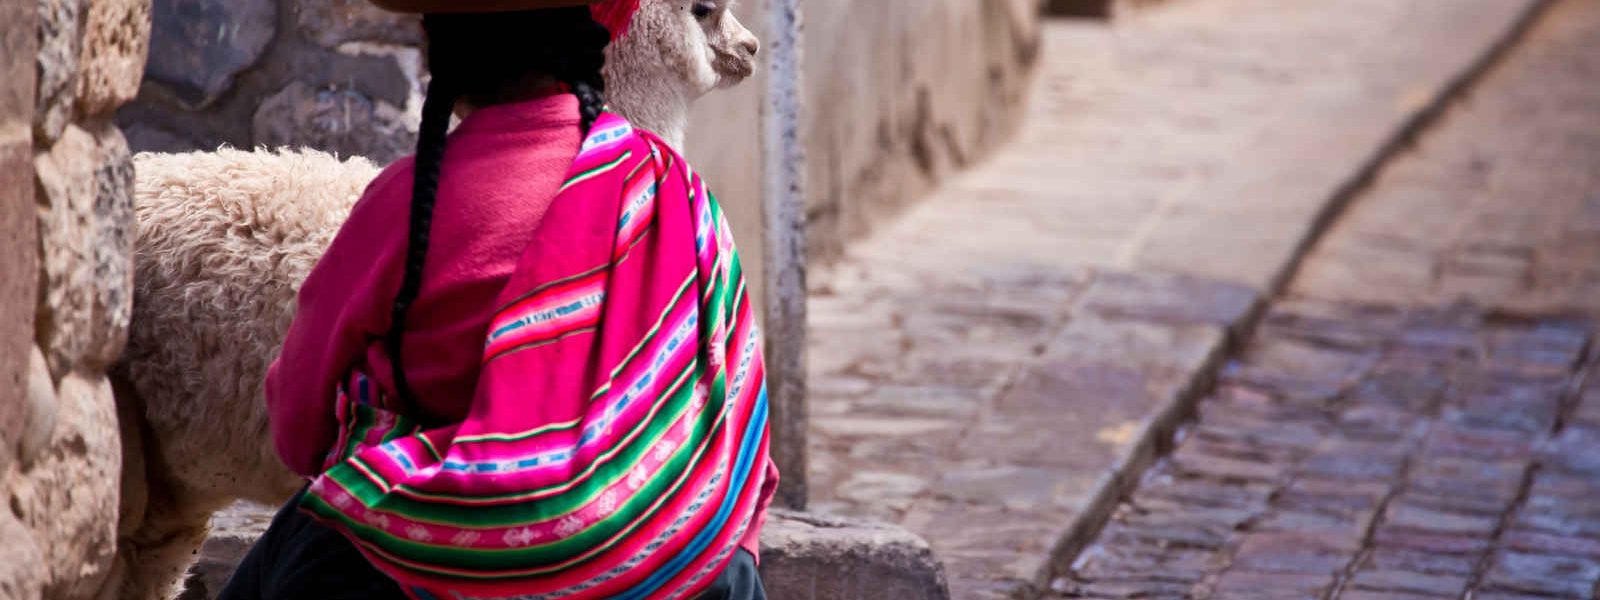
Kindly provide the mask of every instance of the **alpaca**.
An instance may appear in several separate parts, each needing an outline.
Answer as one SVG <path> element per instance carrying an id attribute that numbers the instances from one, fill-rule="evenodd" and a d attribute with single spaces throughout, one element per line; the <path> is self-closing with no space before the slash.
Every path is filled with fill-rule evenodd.
<path id="1" fill-rule="evenodd" d="M 741 24 L 729 10 L 734 0 L 643 0 L 626 36 L 608 48 L 604 74 L 608 87 L 607 95 L 610 104 L 635 124 L 657 134 L 675 148 L 683 148 L 691 103 L 713 90 L 736 85 L 754 72 L 756 55 L 759 49 L 759 39 Z"/>
<path id="2" fill-rule="evenodd" d="M 224 149 L 214 152 L 136 155 L 135 305 L 127 351 L 115 371 L 127 454 L 119 556 L 128 572 L 121 598 L 140 600 L 170 597 L 205 536 L 210 515 L 238 498 L 276 506 L 304 484 L 278 462 L 270 437 L 261 386 L 293 317 L 296 292 L 379 167 L 360 157 L 344 160 L 313 150 L 247 151 Z M 611 108 L 676 145 L 682 145 L 691 102 L 714 89 L 735 85 L 754 71 L 758 39 L 728 11 L 731 0 L 643 0 L 628 33 L 608 47 L 605 74 Z"/>

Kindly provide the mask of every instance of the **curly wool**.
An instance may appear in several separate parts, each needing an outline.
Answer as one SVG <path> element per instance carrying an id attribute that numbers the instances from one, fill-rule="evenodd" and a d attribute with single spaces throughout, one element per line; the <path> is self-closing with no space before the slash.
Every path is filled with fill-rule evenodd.
<path id="1" fill-rule="evenodd" d="M 262 382 L 293 317 L 295 294 L 378 168 L 363 157 L 344 161 L 318 151 L 248 152 L 226 149 L 214 153 L 142 154 L 135 158 L 138 231 L 136 238 L 134 320 L 125 360 L 127 377 L 136 392 L 174 393 L 191 398 L 225 398 L 261 404 Z M 278 502 L 298 485 L 269 447 L 259 447 L 267 428 L 264 410 L 250 411 L 248 422 L 239 422 L 240 412 L 204 403 L 172 405 L 158 403 L 145 405 L 153 434 L 164 441 L 170 472 L 194 472 L 194 477 L 179 477 L 190 493 Z M 250 464 L 237 464 L 236 457 L 254 455 Z M 292 198 L 294 202 L 262 202 L 266 198 Z M 215 432 L 216 436 L 196 436 L 203 431 Z"/>
<path id="2" fill-rule="evenodd" d="M 311 150 L 245 151 L 224 149 L 210 153 L 136 155 L 135 209 L 137 218 L 134 308 L 127 349 L 117 371 L 123 409 L 143 412 L 146 478 L 150 497 L 143 514 L 129 516 L 140 525 L 123 541 L 124 551 L 142 555 L 144 581 L 130 582 L 124 598 L 171 597 L 165 591 L 192 558 L 182 539 L 202 537 L 208 515 L 238 498 L 277 505 L 303 483 L 280 463 L 270 442 L 262 382 L 293 318 L 295 294 L 378 168 L 365 158 L 342 159 Z M 162 549 L 176 540 L 184 548 Z M 154 555 L 170 555 L 165 566 Z"/>

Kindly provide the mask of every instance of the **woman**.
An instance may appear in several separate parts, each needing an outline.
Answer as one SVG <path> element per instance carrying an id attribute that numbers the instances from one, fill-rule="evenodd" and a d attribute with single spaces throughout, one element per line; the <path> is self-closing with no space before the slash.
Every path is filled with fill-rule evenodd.
<path id="1" fill-rule="evenodd" d="M 602 52 L 613 35 L 622 35 L 638 0 L 391 0 L 379 6 L 423 12 L 431 79 L 415 156 L 396 162 L 375 179 L 300 292 L 297 317 L 265 384 L 274 441 L 285 464 L 313 482 L 277 516 L 222 594 L 222 598 L 313 598 L 764 597 L 755 568 L 756 539 L 777 478 L 766 451 L 765 392 L 759 342 L 729 231 L 713 198 L 672 148 L 603 110 Z M 446 139 L 451 113 L 464 118 Z"/>

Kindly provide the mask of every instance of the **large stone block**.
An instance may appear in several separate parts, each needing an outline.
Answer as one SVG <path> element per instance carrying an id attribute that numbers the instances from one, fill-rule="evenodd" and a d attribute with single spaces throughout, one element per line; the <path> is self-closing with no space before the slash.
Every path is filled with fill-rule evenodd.
<path id="1" fill-rule="evenodd" d="M 27 390 L 15 423 L 19 430 L 16 438 L 6 438 L 16 443 L 16 455 L 20 462 L 20 468 L 26 469 L 36 460 L 47 446 L 53 434 L 59 405 L 55 386 L 44 356 L 35 346 L 31 349 L 27 379 Z"/>
<path id="2" fill-rule="evenodd" d="M 37 68 L 36 63 L 38 32 L 36 24 L 36 4 L 29 1 L 0 2 L 0 76 L 6 84 L 0 86 L 0 123 L 0 127 L 11 127 L 12 120 L 18 120 L 25 125 L 31 121 L 33 111 Z"/>
<path id="3" fill-rule="evenodd" d="M 121 459 L 120 438 L 111 388 L 104 376 L 88 377 L 72 372 L 60 382 L 58 398 L 59 411 L 45 452 L 12 482 L 10 508 L 25 525 L 40 548 L 47 576 L 44 587 L 45 597 L 66 600 L 93 598 L 110 570 L 115 552 Z"/>
<path id="4" fill-rule="evenodd" d="M 45 572 L 39 567 L 43 562 L 42 555 L 30 531 L 18 521 L 7 511 L 0 511 L 0 539 L 6 542 L 0 545 L 0 600 L 29 600 L 41 597 Z"/>
<path id="5" fill-rule="evenodd" d="M 34 135 L 41 139 L 40 143 L 51 143 L 60 136 L 72 117 L 77 94 L 77 80 L 82 47 L 81 24 L 85 0 L 38 0 L 37 25 L 37 90 L 34 117 Z"/>
<path id="6" fill-rule="evenodd" d="M 93 133 L 72 124 L 53 147 L 35 156 L 35 176 L 40 202 L 39 223 L 45 286 L 37 310 L 37 334 L 56 379 L 73 366 L 92 371 L 103 370 L 120 355 L 125 340 L 131 304 L 132 165 L 128 149 L 118 129 L 106 124 Z"/>
<path id="7" fill-rule="evenodd" d="M 136 219 L 133 209 L 134 171 L 131 152 L 121 132 L 114 125 L 104 124 L 95 131 L 97 142 L 94 178 L 95 185 L 93 273 L 98 283 L 93 306 L 95 333 L 92 350 L 89 356 L 97 366 L 115 361 L 120 356 L 125 345 L 132 309 L 133 271 L 133 244 L 136 232 Z"/>
<path id="8" fill-rule="evenodd" d="M 94 199 L 93 165 L 87 161 L 95 153 L 93 136 L 79 127 L 68 127 L 54 146 L 36 156 L 34 163 L 39 206 L 38 226 L 40 239 L 43 276 L 36 321 L 38 339 L 58 379 L 86 349 L 88 336 L 80 330 L 88 326 L 90 308 L 95 287 L 90 266 L 93 203 Z"/>
<path id="9" fill-rule="evenodd" d="M 306 146 L 345 156 L 365 156 L 385 161 L 406 154 L 410 149 L 413 135 L 404 129 L 405 117 L 400 109 L 386 102 L 376 101 L 356 90 L 344 87 L 316 89 L 300 81 L 295 81 L 262 102 L 253 119 L 253 139 L 256 144 L 269 147 L 288 146 Z"/>
<path id="10" fill-rule="evenodd" d="M 762 576 L 770 598 L 787 600 L 877 600 L 884 599 L 937 600 L 950 598 L 943 566 L 925 541 L 904 529 L 886 524 L 830 518 L 796 512 L 773 510 L 762 534 Z"/>
<path id="11" fill-rule="evenodd" d="M 137 95 L 142 78 L 148 48 L 151 19 L 151 0 L 95 0 L 86 7 L 83 26 L 83 39 L 77 97 L 77 110 L 80 115 L 106 115 Z"/>
<path id="12" fill-rule="evenodd" d="M 276 35 L 277 8 L 275 0 L 155 0 L 152 9 L 153 26 L 149 46 L 148 72 L 151 79 L 169 87 L 179 99 L 194 108 L 207 107 L 231 87 L 237 74 L 255 64 Z"/>
<path id="13" fill-rule="evenodd" d="M 368 0 L 298 0 L 294 6 L 297 25 L 304 36 L 325 47 L 334 48 L 348 42 L 380 43 L 414 47 L 422 44 L 420 21 L 416 16 L 385 11 L 377 8 Z"/>
<path id="14" fill-rule="evenodd" d="M 33 327 L 38 277 L 36 214 L 32 181 L 32 156 L 30 127 L 31 89 L 28 98 L 16 104 L 0 98 L 0 283 L 0 358 L 0 445 L 10 445 L 20 433 L 22 402 L 28 379 L 28 357 L 34 345 Z M 5 55 L 11 34 L 0 24 L 0 78 L 6 75 L 11 57 Z M 28 77 L 21 78 L 30 83 L 33 63 L 29 54 L 26 64 Z M 0 7 L 0 18 L 4 18 L 9 9 Z M 0 88 L 0 97 L 11 91 Z M 28 39 L 33 39 L 30 26 Z"/>

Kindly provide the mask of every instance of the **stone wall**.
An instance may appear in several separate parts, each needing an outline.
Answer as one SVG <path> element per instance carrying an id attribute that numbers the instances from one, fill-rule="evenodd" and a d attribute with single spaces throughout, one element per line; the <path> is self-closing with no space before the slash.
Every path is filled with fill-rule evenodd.
<path id="1" fill-rule="evenodd" d="M 116 587 L 127 566 L 116 561 L 122 451 L 115 406 L 105 371 L 122 350 L 130 312 L 132 168 L 128 146 L 112 119 L 115 109 L 133 97 L 139 86 L 146 51 L 150 5 L 148 0 L 26 0 L 0 3 L 0 418 L 0 485 L 10 509 L 0 515 L 0 598 L 93 598 Z"/>
<path id="2" fill-rule="evenodd" d="M 837 255 L 847 241 L 865 234 L 904 205 L 926 193 L 954 168 L 973 163 L 1016 127 L 1039 40 L 1040 0 L 802 0 L 806 22 L 804 38 L 806 71 L 807 224 L 811 258 L 825 261 Z"/>
<path id="3" fill-rule="evenodd" d="M 135 102 L 122 110 L 119 118 L 135 151 L 209 150 L 225 144 L 241 148 L 261 146 L 309 146 L 346 155 L 363 155 L 383 163 L 408 153 L 414 145 L 421 100 L 420 25 L 416 18 L 379 11 L 366 0 L 153 0 L 150 54 L 145 80 Z"/>

